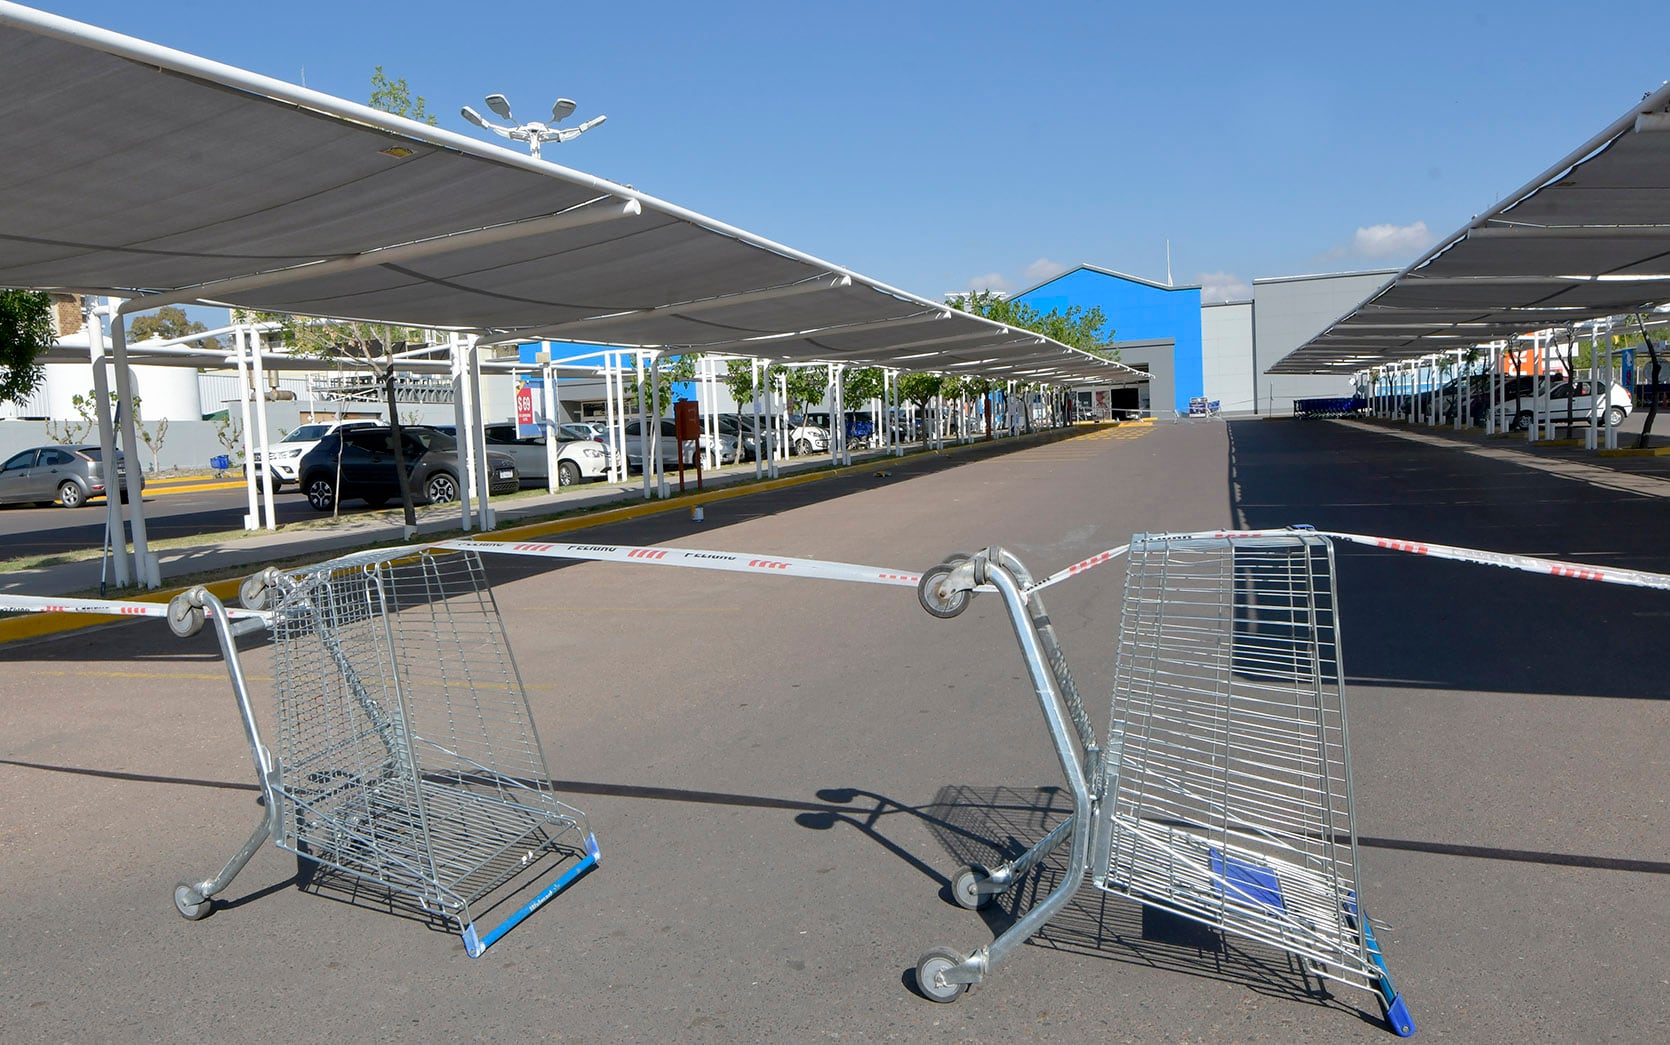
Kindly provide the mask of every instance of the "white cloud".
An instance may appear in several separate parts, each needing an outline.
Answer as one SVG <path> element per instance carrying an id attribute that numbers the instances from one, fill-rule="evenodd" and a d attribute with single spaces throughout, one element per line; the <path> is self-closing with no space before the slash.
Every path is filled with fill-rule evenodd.
<path id="1" fill-rule="evenodd" d="M 964 290 L 970 291 L 991 290 L 1003 292 L 1009 290 L 1011 283 L 1000 273 L 993 272 L 974 277 L 969 280 Z"/>
<path id="2" fill-rule="evenodd" d="M 1201 286 L 1201 299 L 1203 303 L 1210 303 L 1226 301 L 1244 301 L 1252 298 L 1252 289 L 1249 283 L 1233 273 L 1223 272 L 1200 273 L 1196 280 Z"/>
<path id="3" fill-rule="evenodd" d="M 1029 285 L 1040 284 L 1066 271 L 1069 267 L 1047 258 L 1039 258 L 1026 267 L 1024 274 L 1024 281 Z"/>
<path id="4" fill-rule="evenodd" d="M 1403 226 L 1383 224 L 1357 228 L 1347 253 L 1369 258 L 1411 258 L 1430 246 L 1434 239 L 1423 220 Z"/>

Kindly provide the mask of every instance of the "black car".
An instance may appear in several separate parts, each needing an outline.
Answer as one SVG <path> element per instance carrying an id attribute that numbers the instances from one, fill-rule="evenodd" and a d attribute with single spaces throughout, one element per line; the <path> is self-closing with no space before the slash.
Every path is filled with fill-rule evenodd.
<path id="1" fill-rule="evenodd" d="M 320 511 L 330 511 L 338 500 L 362 499 L 372 507 L 380 507 L 400 496 L 399 478 L 396 470 L 392 429 L 386 425 L 344 429 L 324 437 L 315 448 L 304 455 L 298 466 L 299 483 L 311 506 Z M 457 500 L 463 468 L 454 437 L 429 426 L 403 426 L 401 431 L 403 453 L 414 500 L 433 504 Z M 520 483 L 514 460 L 503 454 L 488 452 L 489 492 L 494 495 L 516 492 Z"/>

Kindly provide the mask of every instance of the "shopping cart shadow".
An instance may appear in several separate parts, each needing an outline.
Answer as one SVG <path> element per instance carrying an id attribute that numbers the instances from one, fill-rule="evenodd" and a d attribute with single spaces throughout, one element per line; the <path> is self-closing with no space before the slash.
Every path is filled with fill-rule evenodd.
<path id="1" fill-rule="evenodd" d="M 1293 955 L 1257 943 L 1226 936 L 1201 924 L 1100 891 L 1087 884 L 1031 941 L 1028 945 L 1238 985 L 1264 996 L 1337 1009 L 1380 1026 L 1380 1016 L 1340 1000 Z M 942 883 L 941 899 L 953 904 L 947 872 L 965 864 L 994 866 L 1016 858 L 1071 812 L 1071 800 L 1062 787 L 1048 786 L 1029 789 L 1001 786 L 949 785 L 941 788 L 930 805 L 907 807 L 884 796 L 853 789 L 819 790 L 818 798 L 850 806 L 850 811 L 803 813 L 795 818 L 802 826 L 825 830 L 842 823 L 854 827 Z M 1003 932 L 1060 883 L 1067 866 L 1066 847 L 1061 847 L 980 913 L 993 937 Z M 947 855 L 942 868 L 905 849 L 876 827 L 883 817 L 904 813 L 926 824 Z"/>

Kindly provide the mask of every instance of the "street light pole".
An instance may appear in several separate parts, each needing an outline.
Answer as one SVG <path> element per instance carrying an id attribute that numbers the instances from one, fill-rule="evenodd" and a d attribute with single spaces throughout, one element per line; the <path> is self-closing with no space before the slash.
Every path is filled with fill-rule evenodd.
<path id="1" fill-rule="evenodd" d="M 513 115 L 507 99 L 503 94 L 494 93 L 487 96 L 485 102 L 494 113 L 511 122 L 510 126 L 501 125 L 487 120 L 469 106 L 462 107 L 460 115 L 473 124 L 510 140 L 528 143 L 531 158 L 540 158 L 542 145 L 547 142 L 561 143 L 572 140 L 606 121 L 606 115 L 599 115 L 571 128 L 559 128 L 555 126 L 574 112 L 576 104 L 573 100 L 560 98 L 553 104 L 549 123 L 533 121 L 520 124 Z"/>

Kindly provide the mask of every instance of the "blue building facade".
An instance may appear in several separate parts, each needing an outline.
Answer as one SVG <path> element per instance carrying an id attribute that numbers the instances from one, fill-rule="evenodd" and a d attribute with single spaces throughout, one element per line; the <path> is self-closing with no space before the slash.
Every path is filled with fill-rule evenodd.
<path id="1" fill-rule="evenodd" d="M 1082 266 L 1017 295 L 1016 299 L 1045 312 L 1076 306 L 1083 308 L 1100 307 L 1109 322 L 1103 337 L 1119 341 L 1172 340 L 1174 402 L 1169 407 L 1186 414 L 1191 398 L 1204 395 L 1201 288 L 1197 286 L 1172 287 L 1089 266 Z M 1163 404 L 1153 403 L 1154 409 L 1161 409 Z"/>

